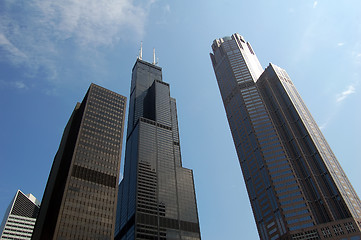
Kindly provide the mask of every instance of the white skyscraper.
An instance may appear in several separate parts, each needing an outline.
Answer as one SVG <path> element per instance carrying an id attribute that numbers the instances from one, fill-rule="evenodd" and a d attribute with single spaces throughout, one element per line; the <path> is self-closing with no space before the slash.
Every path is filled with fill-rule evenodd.
<path id="1" fill-rule="evenodd" d="M 18 190 L 13 200 L 10 204 L 5 214 L 2 222 L 0 228 L 0 233 L 1 239 L 31 239 L 31 238 L 38 213 L 39 212 L 40 202 L 31 194 L 25 194 Z"/>

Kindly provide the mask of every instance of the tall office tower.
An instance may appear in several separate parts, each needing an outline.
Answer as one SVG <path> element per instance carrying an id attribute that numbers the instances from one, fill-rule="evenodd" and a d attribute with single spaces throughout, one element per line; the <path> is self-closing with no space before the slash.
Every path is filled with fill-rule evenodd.
<path id="1" fill-rule="evenodd" d="M 31 194 L 24 194 L 19 189 L 16 193 L 14 198 L 10 204 L 6 211 L 2 222 L 0 226 L 0 239 L 21 239 L 25 240 L 28 239 L 30 240 L 33 232 L 33 230 L 39 210 L 40 202 Z"/>
<path id="2" fill-rule="evenodd" d="M 200 233 L 196 201 L 192 170 L 187 169 L 182 167 L 176 105 L 175 99 L 170 97 L 169 84 L 162 81 L 162 68 L 139 59 L 138 58 L 133 68 L 130 95 L 126 150 L 125 157 L 124 176 L 119 186 L 116 231 L 116 239 L 190 239 L 195 240 L 200 238 Z"/>
<path id="3" fill-rule="evenodd" d="M 239 34 L 234 34 L 230 37 L 225 37 L 213 41 L 211 58 L 229 123 L 259 233 L 260 239 L 361 239 L 361 202 L 317 125 L 306 107 L 285 70 L 270 64 L 264 72 L 250 44 L 243 39 Z"/>
<path id="4" fill-rule="evenodd" d="M 82 102 L 77 104 L 64 131 L 58 151 L 55 157 L 45 190 L 39 214 L 32 239 L 48 240 L 53 239 L 61 240 L 74 239 L 114 240 L 116 210 L 119 176 L 126 98 L 118 94 L 92 83 Z"/>

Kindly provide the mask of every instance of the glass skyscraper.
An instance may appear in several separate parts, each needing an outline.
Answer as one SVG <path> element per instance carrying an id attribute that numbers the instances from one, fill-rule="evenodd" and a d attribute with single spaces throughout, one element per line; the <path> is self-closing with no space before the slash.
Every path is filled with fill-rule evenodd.
<path id="1" fill-rule="evenodd" d="M 92 83 L 82 102 L 77 104 L 64 131 L 61 142 L 53 163 L 43 197 L 38 218 L 34 230 L 32 240 L 48 240 L 52 239 L 63 240 L 78 239 L 113 240 L 114 236 L 117 198 L 123 133 L 126 97 Z"/>
<path id="2" fill-rule="evenodd" d="M 196 240 L 200 239 L 200 233 L 192 169 L 182 168 L 176 104 L 176 100 L 170 97 L 170 85 L 162 80 L 162 68 L 138 58 L 133 68 L 132 75 L 125 158 L 124 175 L 119 187 L 116 227 L 115 234 L 117 240 L 133 239 L 179 239 Z"/>
<path id="3" fill-rule="evenodd" d="M 263 71 L 256 55 L 250 44 L 239 33 L 231 36 L 213 40 L 211 58 L 236 149 L 246 185 L 260 238 L 273 240 L 278 239 L 361 239 L 361 202 L 321 132 L 301 98 L 285 70 L 271 64 Z"/>

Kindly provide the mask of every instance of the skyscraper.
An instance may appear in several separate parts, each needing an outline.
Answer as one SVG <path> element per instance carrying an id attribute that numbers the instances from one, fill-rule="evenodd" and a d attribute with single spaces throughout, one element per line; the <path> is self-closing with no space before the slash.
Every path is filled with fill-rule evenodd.
<path id="1" fill-rule="evenodd" d="M 30 240 L 32 235 L 34 226 L 39 212 L 39 208 L 40 204 L 36 198 L 31 194 L 25 194 L 18 190 L 15 195 L 12 201 L 6 211 L 2 222 L 0 226 L 0 239 L 21 239 L 25 240 L 28 239 Z"/>
<path id="2" fill-rule="evenodd" d="M 200 233 L 192 170 L 182 167 L 176 105 L 176 100 L 170 97 L 170 85 L 162 80 L 162 69 L 139 58 L 134 65 L 132 73 L 125 159 L 124 176 L 119 186 L 119 191 L 116 228 L 116 239 L 190 239 L 195 240 L 200 238 Z"/>
<path id="3" fill-rule="evenodd" d="M 62 240 L 71 239 L 91 239 L 114 240 L 114 235 L 116 210 L 119 176 L 126 98 L 118 94 L 92 83 L 82 102 L 77 104 L 64 131 L 61 142 L 53 163 L 44 194 L 39 214 L 32 239 L 41 239 L 45 240 L 54 239 Z"/>
<path id="4" fill-rule="evenodd" d="M 246 185 L 259 234 L 261 239 L 361 239 L 361 202 L 321 132 L 301 98 L 285 70 L 270 64 L 264 72 L 250 44 L 239 33 L 231 36 L 213 40 L 211 58 L 218 83 L 236 149 Z"/>

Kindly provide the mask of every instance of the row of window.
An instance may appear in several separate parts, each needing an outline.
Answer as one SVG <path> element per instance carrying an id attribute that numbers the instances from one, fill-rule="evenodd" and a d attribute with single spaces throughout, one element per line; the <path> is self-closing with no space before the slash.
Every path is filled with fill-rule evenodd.
<path id="1" fill-rule="evenodd" d="M 88 131 L 90 134 L 95 132 L 102 136 L 107 137 L 112 137 L 119 138 L 121 135 L 121 128 L 111 128 L 104 126 L 100 128 L 95 126 L 91 123 L 89 123 L 85 122 L 82 127 L 84 131 L 85 130 Z"/>
<path id="2" fill-rule="evenodd" d="M 123 116 L 123 111 L 118 111 L 114 109 L 110 108 L 107 107 L 101 104 L 99 104 L 95 102 L 90 102 L 88 103 L 87 104 L 87 111 L 94 113 L 97 113 L 102 116 L 107 116 L 108 118 L 112 118 L 118 119 Z"/>
<path id="3" fill-rule="evenodd" d="M 89 102 L 95 102 L 101 105 L 103 105 L 109 108 L 112 108 L 122 112 L 124 109 L 124 105 L 126 100 L 121 98 L 113 100 L 115 99 L 108 96 L 110 95 L 104 96 L 96 93 L 92 93 L 88 101 Z"/>

